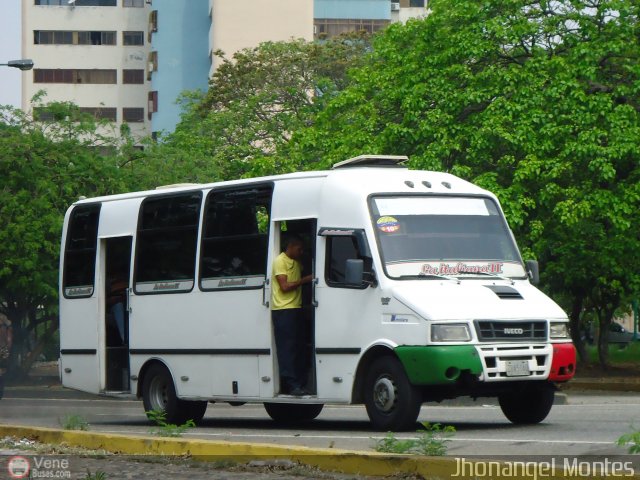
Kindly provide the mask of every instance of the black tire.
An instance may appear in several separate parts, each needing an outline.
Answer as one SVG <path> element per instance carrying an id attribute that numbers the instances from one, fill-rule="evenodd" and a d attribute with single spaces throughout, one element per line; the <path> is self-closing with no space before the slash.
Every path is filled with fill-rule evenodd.
<path id="1" fill-rule="evenodd" d="M 498 397 L 499 403 L 503 413 L 513 424 L 536 424 L 542 422 L 548 415 L 553 405 L 554 401 L 555 388 L 552 383 L 545 381 L 529 382 L 523 385 L 513 392 L 502 394 Z"/>
<path id="2" fill-rule="evenodd" d="M 185 413 L 184 415 L 185 421 L 191 419 L 197 424 L 201 423 L 206 411 L 208 405 L 208 401 L 193 401 L 179 400 L 181 407 Z"/>
<path id="3" fill-rule="evenodd" d="M 269 416 L 278 423 L 293 425 L 310 421 L 316 418 L 321 412 L 323 408 L 324 404 L 299 404 L 277 403 L 264 403 L 264 407 Z"/>
<path id="4" fill-rule="evenodd" d="M 142 388 L 143 398 L 143 403 L 145 412 L 154 411 L 165 411 L 165 421 L 169 424 L 182 424 L 190 419 L 197 423 L 203 418 L 207 407 L 207 401 L 187 401 L 178 399 L 176 393 L 172 377 L 168 370 L 163 365 L 157 364 L 153 364 L 145 375 Z"/>
<path id="5" fill-rule="evenodd" d="M 380 431 L 398 431 L 415 430 L 417 420 L 422 402 L 422 395 L 418 388 L 410 383 L 402 365 L 397 358 L 390 356 L 385 356 L 374 360 L 367 372 L 364 383 L 364 397 L 366 409 L 373 428 Z"/>

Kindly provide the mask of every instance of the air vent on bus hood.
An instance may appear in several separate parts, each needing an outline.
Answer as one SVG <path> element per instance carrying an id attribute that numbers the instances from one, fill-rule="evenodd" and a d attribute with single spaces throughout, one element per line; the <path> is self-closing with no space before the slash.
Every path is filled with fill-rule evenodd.
<path id="1" fill-rule="evenodd" d="M 521 299 L 523 298 L 519 292 L 515 289 L 509 286 L 495 285 L 485 286 L 494 292 L 499 298 L 504 299 Z"/>

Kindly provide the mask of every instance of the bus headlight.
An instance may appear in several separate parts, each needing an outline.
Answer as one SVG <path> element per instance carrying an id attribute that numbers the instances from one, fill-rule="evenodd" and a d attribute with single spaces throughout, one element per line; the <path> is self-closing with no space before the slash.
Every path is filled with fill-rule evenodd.
<path id="1" fill-rule="evenodd" d="M 550 323 L 550 339 L 566 339 L 570 338 L 568 323 L 563 322 Z"/>
<path id="2" fill-rule="evenodd" d="M 434 342 L 452 342 L 461 341 L 465 342 L 471 340 L 471 335 L 467 324 L 435 324 L 431 326 L 431 340 Z"/>

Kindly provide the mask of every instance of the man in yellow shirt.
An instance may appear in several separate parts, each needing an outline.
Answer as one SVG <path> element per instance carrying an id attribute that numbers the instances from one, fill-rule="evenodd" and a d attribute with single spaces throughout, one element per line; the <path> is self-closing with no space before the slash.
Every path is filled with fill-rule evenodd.
<path id="1" fill-rule="evenodd" d="M 302 388 L 306 382 L 304 367 L 302 329 L 302 300 L 301 285 L 312 282 L 312 275 L 301 277 L 302 268 L 299 261 L 303 253 L 303 241 L 297 237 L 292 237 L 287 240 L 285 251 L 276 257 L 273 263 L 272 282 L 272 316 L 281 383 L 281 392 L 297 396 L 301 396 L 308 393 Z"/>

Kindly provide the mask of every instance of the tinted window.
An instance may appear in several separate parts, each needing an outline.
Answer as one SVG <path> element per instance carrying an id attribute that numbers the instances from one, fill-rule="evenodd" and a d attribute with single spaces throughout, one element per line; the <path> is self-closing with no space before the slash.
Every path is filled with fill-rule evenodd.
<path id="1" fill-rule="evenodd" d="M 271 200 L 271 186 L 266 187 L 250 188 L 221 192 L 213 191 L 208 195 L 201 251 L 201 288 L 206 289 L 261 287 L 264 283 L 266 272 L 269 216 Z"/>
<path id="2" fill-rule="evenodd" d="M 195 275 L 195 261 L 201 197 L 200 192 L 157 198 L 150 198 L 144 201 L 141 208 L 138 231 L 135 280 L 135 293 L 166 293 L 190 291 L 193 287 Z"/>
<path id="3" fill-rule="evenodd" d="M 95 266 L 96 256 L 97 234 L 99 219 L 100 205 L 78 206 L 72 211 L 69 221 L 65 252 L 63 282 L 64 296 L 68 298 L 78 298 L 92 296 L 94 289 Z"/>
<path id="4" fill-rule="evenodd" d="M 346 286 L 345 279 L 346 260 L 351 259 L 360 259 L 364 260 L 364 272 L 370 272 L 372 263 L 371 259 L 367 257 L 363 257 L 358 250 L 356 238 L 352 236 L 326 236 L 326 246 L 325 279 L 329 286 L 338 287 Z"/>

